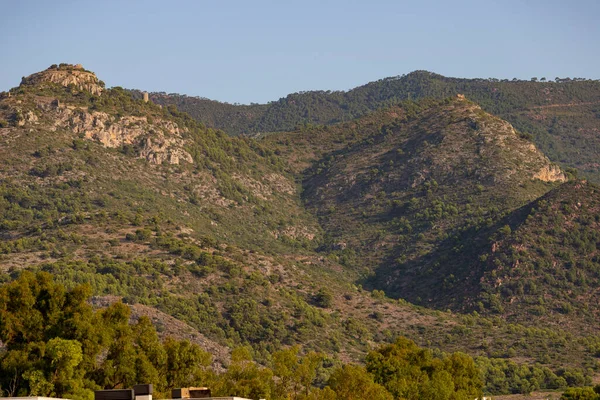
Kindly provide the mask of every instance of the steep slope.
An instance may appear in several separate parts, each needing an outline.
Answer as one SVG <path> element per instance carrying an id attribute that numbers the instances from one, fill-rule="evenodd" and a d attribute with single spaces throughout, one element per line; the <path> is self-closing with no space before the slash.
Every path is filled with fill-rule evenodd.
<path id="1" fill-rule="evenodd" d="M 429 97 L 441 99 L 461 93 L 482 106 L 484 110 L 511 122 L 517 129 L 532 136 L 537 146 L 553 161 L 567 167 L 576 168 L 596 182 L 600 182 L 600 170 L 596 161 L 600 152 L 600 144 L 597 133 L 600 128 L 600 82 L 580 79 L 557 79 L 553 81 L 531 81 L 487 79 L 466 79 L 450 78 L 424 71 L 416 71 L 407 75 L 383 79 L 345 92 L 315 91 L 291 94 L 277 101 L 263 105 L 235 106 L 174 95 L 156 95 L 155 100 L 162 104 L 176 104 L 199 120 L 208 121 L 234 135 L 287 130 L 293 130 L 304 124 L 331 124 L 356 118 L 375 110 L 405 100 L 415 100 Z M 241 119 L 235 115 L 247 115 L 251 118 Z"/>
<path id="2" fill-rule="evenodd" d="M 562 185 L 507 219 L 506 224 L 487 240 L 491 242 L 478 258 L 486 271 L 481 280 L 484 293 L 480 300 L 494 312 L 502 314 L 514 321 L 524 321 L 535 318 L 550 326 L 574 326 L 579 330 L 593 331 L 600 314 L 600 260 L 597 249 L 600 239 L 600 188 L 585 181 L 577 181 Z"/>
<path id="3" fill-rule="evenodd" d="M 596 248 L 600 239 L 598 231 L 600 188 L 585 181 L 573 181 L 559 186 L 540 198 L 516 210 L 490 226 L 465 230 L 455 237 L 440 243 L 433 252 L 394 267 L 383 268 L 378 274 L 379 283 L 398 288 L 398 293 L 406 293 L 410 299 L 422 297 L 428 304 L 441 307 L 454 303 L 464 310 L 474 310 L 483 314 L 500 316 L 513 323 L 550 327 L 554 329 L 565 328 L 582 333 L 597 334 L 596 322 L 600 313 L 599 300 L 600 281 L 598 272 L 600 265 Z"/>
<path id="4" fill-rule="evenodd" d="M 422 103 L 412 110 L 408 107 L 383 111 L 357 122 L 337 127 L 352 140 L 346 142 L 335 128 L 323 130 L 330 139 L 310 141 L 311 137 L 319 138 L 319 132 L 274 135 L 266 139 L 282 146 L 294 149 L 294 158 L 310 142 L 314 150 L 305 150 L 305 155 L 323 151 L 322 159 L 307 169 L 303 195 L 308 206 L 319 216 L 331 247 L 338 250 L 342 259 L 356 259 L 366 271 L 376 271 L 376 287 L 385 288 L 388 293 L 429 305 L 433 296 L 441 298 L 432 304 L 441 307 L 460 307 L 463 300 L 445 283 L 452 274 L 456 284 L 464 285 L 469 272 L 468 265 L 464 271 L 447 270 L 443 267 L 428 268 L 431 279 L 424 279 L 421 271 L 414 268 L 414 262 L 437 256 L 441 247 L 457 245 L 456 241 L 464 232 L 492 225 L 505 215 L 544 194 L 555 184 L 566 180 L 566 176 L 527 140 L 521 137 L 510 124 L 486 113 L 479 106 L 460 96 L 446 101 Z M 332 145 L 336 140 L 347 145 L 336 147 Z M 437 264 L 443 263 L 443 259 L 433 259 Z"/>
<path id="5" fill-rule="evenodd" d="M 477 341 L 485 350 L 491 345 L 504 347 L 487 353 L 509 357 L 519 354 L 536 354 L 533 358 L 546 364 L 556 357 L 544 351 L 531 353 L 530 330 L 544 327 L 546 334 L 566 330 L 574 337 L 585 336 L 582 346 L 591 354 L 597 354 L 597 312 L 595 262 L 595 222 L 597 211 L 592 205 L 586 207 L 584 222 L 570 223 L 577 216 L 564 217 L 565 224 L 577 228 L 555 231 L 563 222 L 554 209 L 566 207 L 580 216 L 583 204 L 596 204 L 597 188 L 589 184 L 563 182 L 566 176 L 508 123 L 483 112 L 478 106 L 462 98 L 442 101 L 405 102 L 400 106 L 378 111 L 352 122 L 322 127 L 306 127 L 300 131 L 267 135 L 263 139 L 288 161 L 295 172 L 305 176 L 303 198 L 319 217 L 326 234 L 322 250 L 351 270 L 362 272 L 364 286 L 426 306 L 474 313 L 473 318 L 456 338 L 460 341 Z M 521 339 L 505 343 L 502 336 L 487 335 L 492 326 L 502 325 L 506 320 Z M 559 280 L 569 272 L 567 283 Z M 564 346 L 556 341 L 553 350 Z M 477 331 L 484 326 L 482 337 Z"/>
<path id="6" fill-rule="evenodd" d="M 139 202 L 140 214 L 151 213 L 153 205 L 144 195 L 172 202 L 171 206 L 196 215 L 190 221 L 202 223 L 191 228 L 203 231 L 205 235 L 226 236 L 235 243 L 254 244 L 276 243 L 281 230 L 286 230 L 295 218 L 305 219 L 302 230 L 314 238 L 315 228 L 295 198 L 296 184 L 283 172 L 282 165 L 272 153 L 255 142 L 242 139 L 231 139 L 221 132 L 206 128 L 172 108 L 168 109 L 149 103 L 134 100 L 120 88 L 111 89 L 98 96 L 72 85 L 64 86 L 52 82 L 56 70 L 52 68 L 24 80 L 23 84 L 2 100 L 3 119 L 11 123 L 3 132 L 5 160 L 18 156 L 25 163 L 9 167 L 6 163 L 2 177 L 31 180 L 45 189 L 57 184 L 77 180 L 74 192 L 101 197 L 91 201 L 121 207 L 129 202 Z M 110 195 L 116 182 L 126 186 L 128 200 Z M 242 216 L 251 223 L 243 227 L 236 225 Z M 272 233 L 261 236 L 254 235 L 259 227 Z M 139 162 L 135 158 L 146 159 L 150 164 Z M 136 194 L 135 190 L 149 192 Z M 41 80 L 41 84 L 30 84 Z"/>

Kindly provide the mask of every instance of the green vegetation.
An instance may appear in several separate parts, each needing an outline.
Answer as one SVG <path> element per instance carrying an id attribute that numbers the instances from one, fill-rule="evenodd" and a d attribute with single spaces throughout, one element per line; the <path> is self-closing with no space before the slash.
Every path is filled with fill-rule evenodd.
<path id="1" fill-rule="evenodd" d="M 45 273 L 34 274 L 24 273 L 15 281 L 0 287 L 0 335 L 4 348 L 0 356 L 0 385 L 4 395 L 13 396 L 33 395 L 38 396 L 70 397 L 78 399 L 93 399 L 93 389 L 127 387 L 140 382 L 152 381 L 163 395 L 170 388 L 187 384 L 191 381 L 204 380 L 211 357 L 195 345 L 170 339 L 161 343 L 148 318 L 141 318 L 132 326 L 129 322 L 129 308 L 119 303 L 95 312 L 87 302 L 91 289 L 83 285 L 68 291 L 62 286 L 53 282 L 51 276 Z"/>
<path id="2" fill-rule="evenodd" d="M 49 396 L 88 399 L 93 398 L 93 390 L 104 388 L 128 388 L 139 382 L 152 382 L 159 395 L 165 396 L 172 388 L 209 384 L 216 395 L 235 395 L 253 398 L 280 399 L 351 399 L 366 395 L 374 399 L 390 399 L 395 398 L 422 399 L 423 390 L 429 393 L 441 389 L 447 393 L 436 398 L 467 399 L 466 394 L 481 393 L 481 384 L 472 359 L 465 355 L 456 354 L 434 358 L 430 352 L 419 348 L 411 341 L 401 340 L 368 356 L 366 368 L 354 365 L 335 367 L 326 363 L 325 355 L 313 352 L 300 356 L 298 347 L 274 352 L 269 367 L 261 367 L 252 361 L 252 355 L 248 348 L 240 347 L 233 351 L 230 364 L 225 372 L 218 374 L 210 368 L 211 356 L 194 344 L 169 338 L 161 342 L 149 319 L 142 317 L 133 324 L 129 322 L 129 308 L 120 302 L 101 310 L 94 310 L 87 302 L 90 292 L 89 286 L 76 286 L 71 291 L 54 282 L 48 273 L 31 274 L 26 272 L 13 282 L 0 286 L 0 335 L 4 348 L 0 356 L 0 384 L 4 394 L 11 396 Z M 383 387 L 389 385 L 394 392 L 401 390 L 397 385 L 400 369 L 394 369 L 393 365 L 422 372 L 402 378 L 402 384 L 421 388 L 412 392 L 404 390 L 394 397 Z M 330 375 L 324 388 L 312 387 Z M 422 374 L 430 374 L 431 382 L 423 381 Z"/>
<path id="3" fill-rule="evenodd" d="M 524 321 L 534 315 L 549 325 L 580 322 L 579 329 L 587 329 L 597 318 L 597 302 L 600 266 L 596 248 L 600 240 L 598 233 L 598 209 L 600 202 L 598 188 L 586 182 L 576 181 L 561 186 L 530 205 L 520 213 L 509 218 L 513 231 L 506 233 L 498 232 L 490 238 L 495 244 L 495 251 L 486 254 L 485 272 L 482 278 L 484 304 L 489 304 L 492 299 L 515 321 Z M 498 279 L 502 282 L 501 286 L 497 285 Z"/>
<path id="4" fill-rule="evenodd" d="M 600 81 L 581 79 L 557 78 L 553 81 L 536 81 L 485 79 L 465 79 L 449 78 L 425 71 L 416 71 L 406 75 L 378 80 L 345 92 L 337 91 L 314 91 L 291 94 L 277 101 L 262 105 L 231 105 L 209 100 L 171 94 L 154 96 L 154 100 L 162 104 L 175 104 L 198 120 L 207 122 L 211 126 L 223 129 L 233 135 L 296 130 L 302 126 L 329 125 L 361 117 L 373 111 L 395 105 L 402 101 L 429 98 L 443 99 L 461 93 L 487 111 L 509 121 L 525 136 L 530 137 L 551 160 L 564 166 L 578 169 L 585 176 L 600 183 L 600 176 L 597 161 L 600 150 L 597 134 L 600 111 Z"/>
<path id="5" fill-rule="evenodd" d="M 6 309 L 0 320 L 8 326 L 0 355 L 0 387 L 5 393 L 59 395 L 87 398 L 95 387 L 122 387 L 134 381 L 152 381 L 163 394 L 172 386 L 210 385 L 216 393 L 258 398 L 327 399 L 376 398 L 474 398 L 481 394 L 527 393 L 540 389 L 557 390 L 590 384 L 599 371 L 600 337 L 597 327 L 598 189 L 567 172 L 573 183 L 545 182 L 535 178 L 560 179 L 563 173 L 533 147 L 527 136 L 465 99 L 405 100 L 351 121 L 327 126 L 301 122 L 297 131 L 267 135 L 260 139 L 233 137 L 199 123 L 175 108 L 145 102 L 121 88 L 105 89 L 99 97 L 75 85 L 62 86 L 43 80 L 43 74 L 0 98 L 0 120 L 8 121 L 0 136 L 0 273 Z M 33 324 L 30 337 L 15 339 L 23 321 Z M 412 376 L 416 381 L 402 381 L 396 371 Z M 49 317 L 47 329 L 35 325 Z M 22 291 L 27 301 L 15 305 Z"/>
<path id="6" fill-rule="evenodd" d="M 14 281 L 0 286 L 0 338 L 4 345 L 0 358 L 0 383 L 3 395 L 16 396 L 32 395 L 69 397 L 77 399 L 91 399 L 94 391 L 103 388 L 127 388 L 139 382 L 153 382 L 159 395 L 166 395 L 172 388 L 208 384 L 216 395 L 235 395 L 253 398 L 280 399 L 358 399 L 366 397 L 376 399 L 471 399 L 482 394 L 482 389 L 489 393 L 527 392 L 541 388 L 558 388 L 589 383 L 583 376 L 564 370 L 559 377 L 546 368 L 528 368 L 497 360 L 478 358 L 477 362 L 463 353 L 447 354 L 418 347 L 412 341 L 401 338 L 368 354 L 364 366 L 350 364 L 336 365 L 322 353 L 310 352 L 301 354 L 298 346 L 273 352 L 264 366 L 257 365 L 248 346 L 235 348 L 225 371 L 218 373 L 211 367 L 211 355 L 190 342 L 168 338 L 161 340 L 148 318 L 142 317 L 131 323 L 129 308 L 120 302 L 96 311 L 88 303 L 91 290 L 89 285 L 78 285 L 69 290 L 53 280 L 50 274 L 24 272 Z M 563 398 L 579 398 L 588 389 L 568 389 Z M 482 378 L 488 383 L 484 389 Z"/>
<path id="7" fill-rule="evenodd" d="M 589 387 L 581 388 L 569 388 L 565 391 L 561 397 L 561 400 L 595 400 L 600 399 L 600 387 L 597 386 L 593 388 Z"/>
<path id="8" fill-rule="evenodd" d="M 278 147 L 280 154 L 293 160 L 292 166 L 305 176 L 303 196 L 308 207 L 318 216 L 328 235 L 323 242 L 346 266 L 368 276 L 363 282 L 373 289 L 384 289 L 388 295 L 397 296 L 422 305 L 459 308 L 464 306 L 464 291 L 476 290 L 481 275 L 473 274 L 473 263 L 456 264 L 452 259 L 454 254 L 469 252 L 465 245 L 476 234 L 481 234 L 500 222 L 506 215 L 549 191 L 556 183 L 539 181 L 535 176 L 540 171 L 556 169 L 556 179 L 564 179 L 559 171 L 525 139 L 521 138 L 507 123 L 486 113 L 468 100 L 448 99 L 443 101 L 408 102 L 399 107 L 378 112 L 350 123 L 329 127 L 314 128 L 304 132 L 270 135 L 264 140 Z M 499 234 L 510 234 L 510 227 L 500 229 Z"/>
<path id="9" fill-rule="evenodd" d="M 384 386 L 395 398 L 442 399 L 460 399 L 464 400 L 482 397 L 481 389 L 482 383 L 473 359 L 465 354 L 457 353 L 435 357 L 430 350 L 420 349 L 413 343 L 404 339 L 399 339 L 395 344 L 386 346 L 368 355 L 366 360 L 367 370 L 374 375 L 376 382 Z"/>

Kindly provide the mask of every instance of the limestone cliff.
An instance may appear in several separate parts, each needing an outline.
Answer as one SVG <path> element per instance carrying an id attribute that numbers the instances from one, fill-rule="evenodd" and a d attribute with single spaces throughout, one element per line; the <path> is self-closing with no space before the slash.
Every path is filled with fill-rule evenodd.
<path id="1" fill-rule="evenodd" d="M 185 142 L 182 136 L 183 130 L 174 122 L 155 118 L 150 124 L 147 117 L 127 116 L 119 118 L 104 112 L 90 111 L 77 107 L 60 105 L 56 107 L 53 130 L 60 129 L 66 129 L 83 136 L 87 139 L 98 141 L 106 147 L 115 148 L 130 144 L 136 150 L 138 155 L 155 164 L 166 162 L 173 164 L 179 164 L 183 162 L 194 162 L 191 156 L 184 148 Z"/>
<path id="2" fill-rule="evenodd" d="M 567 180 L 565 175 L 560 168 L 553 164 L 533 143 L 523 139 L 510 123 L 492 115 L 485 113 L 480 106 L 466 100 L 464 96 L 458 95 L 454 108 L 450 111 L 466 121 L 469 128 L 457 131 L 450 135 L 446 134 L 442 140 L 446 148 L 446 155 L 440 158 L 439 154 L 432 156 L 429 162 L 442 168 L 450 162 L 456 162 L 458 166 L 468 164 L 467 160 L 457 161 L 469 153 L 464 150 L 469 148 L 468 143 L 475 145 L 471 148 L 477 156 L 478 162 L 475 173 L 484 181 L 490 181 L 496 183 L 513 181 L 513 182 L 537 179 L 548 182 L 563 182 Z M 445 119 L 449 111 L 445 110 L 435 116 L 441 120 Z"/>
<path id="3" fill-rule="evenodd" d="M 65 86 L 73 85 L 79 89 L 91 92 L 93 94 L 100 95 L 104 89 L 103 84 L 94 73 L 86 70 L 79 64 L 75 65 L 65 64 L 61 64 L 58 66 L 54 65 L 43 71 L 31 75 L 22 79 L 21 85 L 38 85 L 45 82 L 49 82 Z"/>
<path id="4" fill-rule="evenodd" d="M 548 182 L 552 182 L 556 181 L 565 182 L 566 178 L 564 174 L 560 168 L 554 165 L 548 165 L 540 170 L 534 175 L 534 179 L 537 179 Z"/>
<path id="5" fill-rule="evenodd" d="M 6 95 L 2 99 L 4 112 L 0 114 L 0 120 L 13 121 L 14 126 L 32 128 L 69 131 L 83 138 L 96 141 L 107 147 L 114 148 L 129 146 L 133 153 L 153 164 L 161 164 L 165 162 L 172 164 L 193 163 L 193 157 L 186 151 L 188 128 L 182 128 L 166 113 L 161 113 L 159 108 L 153 110 L 151 106 L 136 105 L 130 98 L 125 106 L 119 102 L 118 96 L 107 90 L 102 97 L 95 100 L 104 106 L 103 110 L 94 109 L 94 105 L 79 101 L 77 97 L 70 97 L 62 92 L 54 90 L 59 85 L 82 91 L 87 91 L 95 95 L 101 95 L 104 90 L 104 85 L 93 72 L 87 71 L 80 65 L 61 64 L 23 78 L 17 96 Z"/>

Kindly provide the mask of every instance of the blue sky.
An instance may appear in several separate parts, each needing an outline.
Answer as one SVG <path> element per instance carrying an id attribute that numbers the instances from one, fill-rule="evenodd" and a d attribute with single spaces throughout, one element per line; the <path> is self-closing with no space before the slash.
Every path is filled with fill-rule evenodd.
<path id="1" fill-rule="evenodd" d="M 61 62 L 80 63 L 97 74 L 107 85 L 156 91 L 176 92 L 234 103 L 265 102 L 275 100 L 289 93 L 308 90 L 346 90 L 377 79 L 423 69 L 449 76 L 495 78 L 570 77 L 600 78 L 600 2 L 596 0 L 497 0 L 413 1 L 369 0 L 238 1 L 228 0 L 198 1 L 130 0 L 2 0 L 0 4 L 0 47 L 2 54 L 0 65 L 0 91 L 19 85 L 21 77 Z"/>

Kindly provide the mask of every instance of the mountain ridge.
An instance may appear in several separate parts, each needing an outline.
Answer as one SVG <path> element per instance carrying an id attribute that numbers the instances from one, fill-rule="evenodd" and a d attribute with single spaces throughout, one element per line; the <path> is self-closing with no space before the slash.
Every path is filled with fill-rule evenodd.
<path id="1" fill-rule="evenodd" d="M 405 108 L 391 108 L 368 117 L 336 126 L 310 129 L 306 131 L 268 135 L 265 140 L 274 144 L 282 156 L 294 158 L 305 154 L 313 160 L 299 167 L 304 176 L 303 194 L 306 204 L 320 218 L 332 248 L 344 247 L 342 252 L 355 251 L 362 264 L 372 271 L 378 263 L 397 264 L 394 258 L 408 260 L 422 252 L 428 253 L 434 249 L 437 242 L 471 228 L 490 224 L 502 216 L 546 193 L 552 187 L 543 181 L 559 183 L 567 180 L 567 176 L 507 123 L 486 113 L 477 105 L 461 96 L 437 102 L 407 103 Z M 353 141 L 342 140 L 336 144 L 342 134 Z M 416 281 L 407 286 L 420 287 Z M 408 297 L 414 302 L 417 296 Z"/>
<path id="2" fill-rule="evenodd" d="M 557 78 L 553 81 L 540 80 L 476 79 L 450 78 L 425 71 L 416 71 L 406 75 L 374 81 L 347 91 L 314 91 L 294 93 L 268 104 L 236 106 L 207 100 L 157 94 L 152 99 L 161 104 L 174 104 L 194 117 L 235 135 L 241 134 L 254 135 L 267 132 L 294 130 L 302 125 L 327 125 L 351 120 L 381 108 L 385 108 L 406 100 L 416 100 L 429 97 L 440 99 L 462 94 L 481 105 L 483 109 L 510 122 L 520 131 L 532 137 L 537 146 L 553 160 L 566 168 L 578 169 L 584 177 L 600 183 L 600 167 L 596 161 L 600 153 L 600 142 L 597 134 L 600 130 L 600 81 L 575 78 Z"/>
<path id="3" fill-rule="evenodd" d="M 57 283 L 69 288 L 86 282 L 100 305 L 119 299 L 139 314 L 150 315 L 161 330 L 175 318 L 180 321 L 174 334 L 193 339 L 219 355 L 217 362 L 228 363 L 227 347 L 250 346 L 256 360 L 266 365 L 275 350 L 301 344 L 303 352 L 323 351 L 331 364 L 362 361 L 370 349 L 406 336 L 427 347 L 466 352 L 481 359 L 479 363 L 490 375 L 489 384 L 503 372 L 490 365 L 508 365 L 507 357 L 530 371 L 550 368 L 562 377 L 560 368 L 579 372 L 583 381 L 595 373 L 596 327 L 577 332 L 578 312 L 563 314 L 574 326 L 554 326 L 552 332 L 537 324 L 555 314 L 539 315 L 521 313 L 510 307 L 510 296 L 521 296 L 518 287 L 511 288 L 517 295 L 498 291 L 486 274 L 484 288 L 483 308 L 475 313 L 443 299 L 429 309 L 426 296 L 416 301 L 432 281 L 443 295 L 459 297 L 460 282 L 452 282 L 442 268 L 429 274 L 432 280 L 416 279 L 412 294 L 396 293 L 398 277 L 386 270 L 399 271 L 428 254 L 439 262 L 437 247 L 453 251 L 458 239 L 476 229 L 494 234 L 505 219 L 574 176 L 549 161 L 523 133 L 466 98 L 427 99 L 397 103 L 348 122 L 328 126 L 302 125 L 298 131 L 267 134 L 260 138 L 232 137 L 198 122 L 174 107 L 157 105 L 118 87 L 95 93 L 72 81 L 40 79 L 40 74 L 0 98 L 0 206 L 0 281 L 13 281 L 25 270 L 50 272 Z M 547 309 L 587 304 L 557 297 Z M 526 385 L 510 381 L 510 391 L 541 386 L 530 376 Z M 510 253 L 511 242 L 499 243 L 496 257 Z M 172 139 L 170 147 L 148 147 Z M 570 239 L 561 245 L 570 250 L 576 243 Z M 188 156 L 170 157 L 175 148 Z M 553 379 L 552 388 L 566 386 Z M 526 295 L 514 301 L 531 301 Z M 480 238 L 488 249 L 487 235 Z"/>

